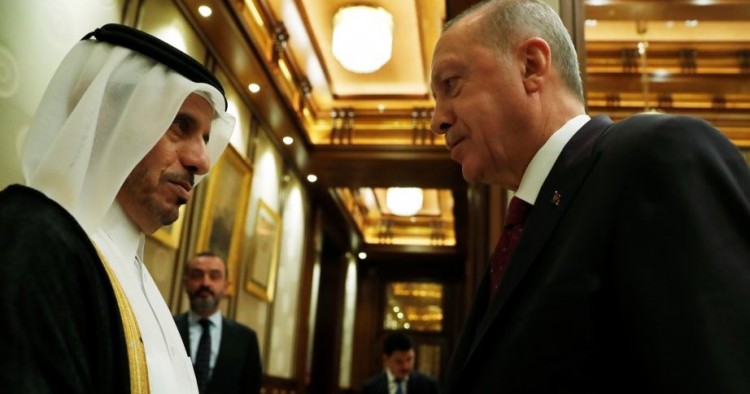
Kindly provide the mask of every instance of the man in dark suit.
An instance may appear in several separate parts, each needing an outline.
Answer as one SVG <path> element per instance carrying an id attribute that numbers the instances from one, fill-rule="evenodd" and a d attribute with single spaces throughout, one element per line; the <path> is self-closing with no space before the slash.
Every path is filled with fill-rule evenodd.
<path id="1" fill-rule="evenodd" d="M 436 101 L 432 130 L 445 135 L 446 143 L 468 182 L 500 185 L 516 192 L 506 222 L 517 223 L 505 232 L 477 291 L 475 301 L 453 353 L 444 380 L 445 393 L 679 393 L 750 393 L 750 188 L 750 170 L 737 148 L 709 124 L 694 118 L 664 115 L 639 115 L 615 124 L 605 117 L 587 117 L 575 49 L 557 14 L 541 0 L 494 0 L 477 5 L 447 24 L 433 52 L 432 86 Z"/>
<path id="2" fill-rule="evenodd" d="M 363 394 L 435 394 L 439 393 L 437 381 L 432 377 L 414 370 L 415 353 L 413 342 L 408 335 L 398 332 L 394 332 L 384 339 L 383 350 L 383 361 L 386 371 L 369 379 L 364 385 L 362 390 Z"/>
<path id="3" fill-rule="evenodd" d="M 262 369 L 256 332 L 240 323 L 224 318 L 218 308 L 221 300 L 225 294 L 229 284 L 226 263 L 219 257 L 209 252 L 202 252 L 191 259 L 186 266 L 183 283 L 190 300 L 190 311 L 176 316 L 175 321 L 186 348 L 193 362 L 201 394 L 260 393 L 262 377 Z"/>

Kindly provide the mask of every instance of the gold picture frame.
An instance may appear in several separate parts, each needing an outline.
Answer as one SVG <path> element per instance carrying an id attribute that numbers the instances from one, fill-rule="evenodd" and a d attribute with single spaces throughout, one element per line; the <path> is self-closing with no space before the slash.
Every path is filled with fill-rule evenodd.
<path id="1" fill-rule="evenodd" d="M 224 259 L 227 265 L 227 275 L 230 283 L 227 292 L 228 296 L 234 295 L 238 276 L 238 262 L 243 232 L 252 176 L 252 168 L 242 156 L 230 145 L 221 156 L 208 178 L 207 192 L 200 221 L 200 229 L 196 246 L 196 253 L 203 251 L 209 251 Z"/>
<path id="2" fill-rule="evenodd" d="M 247 291 L 265 301 L 269 302 L 273 300 L 279 255 L 279 246 L 282 226 L 280 216 L 267 204 L 263 200 L 259 200 L 252 246 L 246 256 L 248 270 L 245 285 Z"/>

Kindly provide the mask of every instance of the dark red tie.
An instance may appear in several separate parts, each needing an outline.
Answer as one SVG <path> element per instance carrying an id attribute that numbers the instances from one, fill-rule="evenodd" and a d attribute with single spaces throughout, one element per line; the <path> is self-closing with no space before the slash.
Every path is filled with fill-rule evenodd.
<path id="1" fill-rule="evenodd" d="M 491 277 L 490 300 L 493 298 L 495 293 L 498 288 L 506 270 L 510 259 L 521 237 L 524 226 L 524 222 L 527 216 L 531 212 L 532 205 L 514 196 L 510 202 L 507 213 L 503 230 L 492 257 L 491 266 Z"/>

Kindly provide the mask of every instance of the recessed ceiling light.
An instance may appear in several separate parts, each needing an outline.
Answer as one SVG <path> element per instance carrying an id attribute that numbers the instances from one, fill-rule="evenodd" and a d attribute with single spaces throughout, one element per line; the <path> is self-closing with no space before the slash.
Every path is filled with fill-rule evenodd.
<path id="1" fill-rule="evenodd" d="M 294 141 L 294 139 L 293 138 L 289 136 L 286 136 L 282 138 L 282 142 L 286 145 L 291 145 Z"/>
<path id="2" fill-rule="evenodd" d="M 313 174 L 309 174 L 307 177 L 307 180 L 311 183 L 313 183 L 317 181 L 317 176 Z"/>
<path id="3" fill-rule="evenodd" d="M 367 258 L 367 254 L 364 252 L 359 252 L 358 255 L 359 259 L 363 260 Z"/>
<path id="4" fill-rule="evenodd" d="M 386 206 L 394 215 L 410 217 L 418 213 L 422 207 L 424 198 L 422 189 L 414 187 L 392 187 L 387 189 L 386 194 Z"/>
<path id="5" fill-rule="evenodd" d="M 250 83 L 248 86 L 249 91 L 252 93 L 258 93 L 260 90 L 260 85 L 259 85 L 256 83 Z"/>
<path id="6" fill-rule="evenodd" d="M 200 15 L 204 17 L 208 17 L 212 15 L 212 11 L 211 7 L 204 5 L 202 5 L 198 7 L 198 11 Z"/>
<path id="7" fill-rule="evenodd" d="M 391 58 L 393 41 L 393 16 L 383 8 L 364 5 L 348 5 L 339 9 L 334 16 L 331 48 L 334 56 L 344 69 L 357 73 L 371 73 L 381 68 Z"/>
<path id="8" fill-rule="evenodd" d="M 638 48 L 638 53 L 642 55 L 643 55 L 648 47 L 648 43 L 644 42 L 639 42 L 637 46 Z"/>

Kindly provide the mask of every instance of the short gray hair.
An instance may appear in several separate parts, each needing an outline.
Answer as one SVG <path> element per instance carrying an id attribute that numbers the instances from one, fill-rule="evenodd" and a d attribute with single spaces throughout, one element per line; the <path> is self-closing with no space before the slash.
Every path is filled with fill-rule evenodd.
<path id="1" fill-rule="evenodd" d="M 486 0 L 472 6 L 447 22 L 443 29 L 444 32 L 456 23 L 465 17 L 476 12 L 485 11 L 486 17 L 480 20 L 476 32 L 479 42 L 498 49 L 500 53 L 507 54 L 512 45 L 524 39 L 532 37 L 539 37 L 545 40 L 550 47 L 552 55 L 552 64 L 560 73 L 568 89 L 573 93 L 583 102 L 584 98 L 577 53 L 571 38 L 559 16 L 549 5 L 539 0 Z"/>

